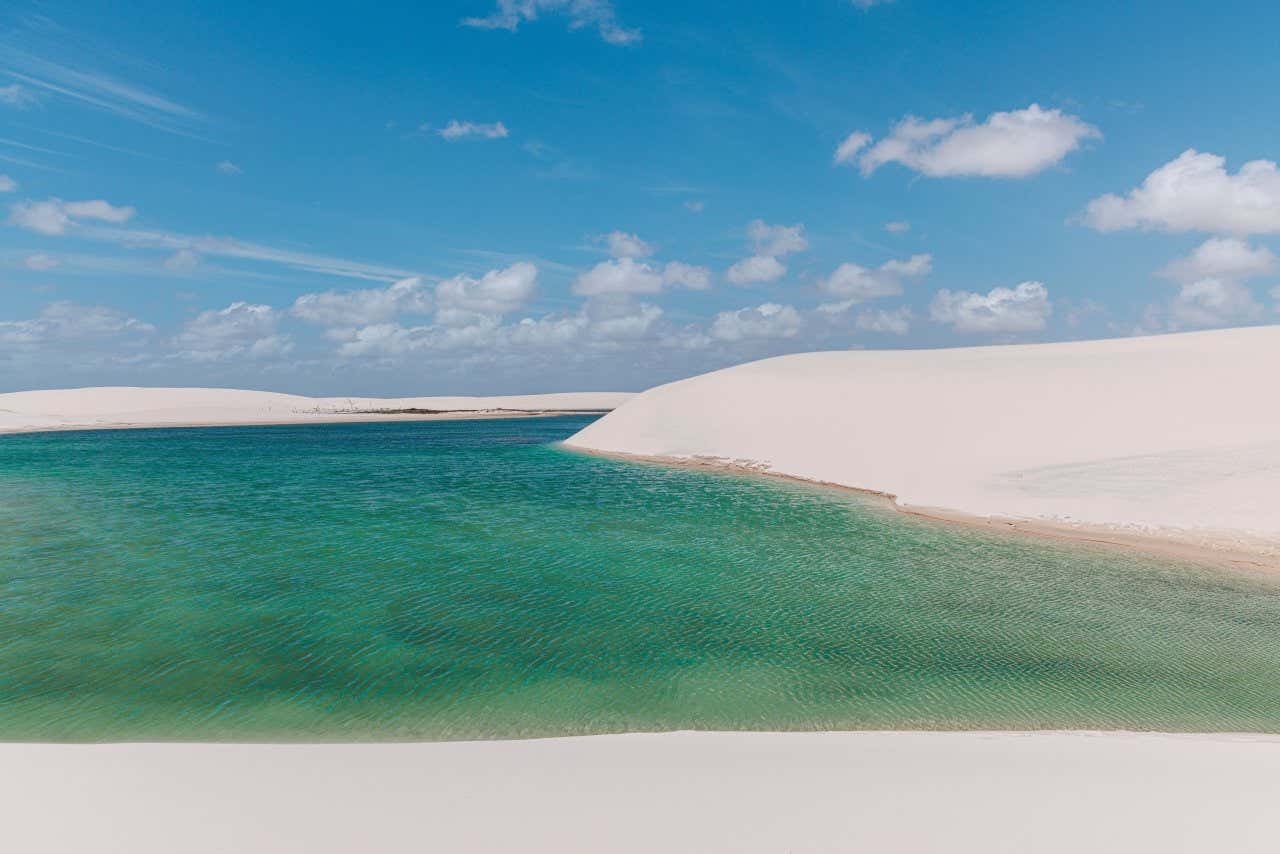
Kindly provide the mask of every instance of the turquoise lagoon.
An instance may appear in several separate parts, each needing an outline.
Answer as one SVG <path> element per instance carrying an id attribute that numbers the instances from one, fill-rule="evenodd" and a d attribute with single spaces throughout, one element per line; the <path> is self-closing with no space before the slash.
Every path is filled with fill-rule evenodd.
<path id="1" fill-rule="evenodd" d="M 369 740 L 503 738 L 668 729 L 1055 728 L 1280 731 L 1280 583 L 1273 579 L 987 533 L 905 517 L 859 495 L 773 480 L 580 456 L 557 445 L 591 419 L 548 419 L 75 432 L 0 437 L 0 740 Z"/>

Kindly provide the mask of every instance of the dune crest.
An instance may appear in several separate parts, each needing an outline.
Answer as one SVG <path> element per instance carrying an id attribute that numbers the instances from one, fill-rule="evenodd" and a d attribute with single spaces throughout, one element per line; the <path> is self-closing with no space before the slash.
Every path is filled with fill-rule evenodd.
<path id="1" fill-rule="evenodd" d="M 1280 396 L 1273 392 L 1280 357 L 1280 325 L 1098 341 L 935 350 L 816 352 L 765 359 L 666 385 L 642 394 L 567 440 L 570 447 L 600 452 L 691 461 L 712 460 L 892 495 L 903 509 L 953 511 L 970 516 L 1108 528 L 1124 534 L 1158 535 L 1209 548 L 1280 556 Z"/>

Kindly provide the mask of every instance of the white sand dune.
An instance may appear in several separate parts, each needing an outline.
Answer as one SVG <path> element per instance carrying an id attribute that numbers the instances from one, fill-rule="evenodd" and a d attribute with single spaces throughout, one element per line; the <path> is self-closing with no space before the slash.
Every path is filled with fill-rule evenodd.
<path id="1" fill-rule="evenodd" d="M 904 507 L 944 509 L 977 516 L 1096 526 L 1159 535 L 1211 548 L 1280 554 L 1280 393 L 1276 392 L 1280 355 L 1280 325 L 1118 340 L 938 350 L 826 352 L 792 355 L 747 364 L 651 389 L 569 439 L 569 446 L 596 451 L 678 459 L 708 459 L 890 494 Z"/>
<path id="2" fill-rule="evenodd" d="M 375 414 L 377 410 L 428 410 L 453 412 L 452 417 L 499 411 L 577 411 L 613 409 L 631 397 L 626 393 L 572 393 L 482 397 L 455 397 L 377 398 L 347 397 L 317 398 L 268 392 L 227 389 L 102 387 L 76 389 L 31 391 L 0 394 L 0 433 L 52 429 L 322 422 L 422 418 L 431 416 Z"/>
<path id="3" fill-rule="evenodd" d="M 1072 733 L 863 733 L 680 733 L 506 742 L 360 745 L 0 745 L 3 849 L 24 854 L 145 854 L 415 852 L 662 852 L 666 854 L 864 852 L 1040 852 L 1274 852 L 1280 835 L 1280 740 L 1266 737 Z"/>

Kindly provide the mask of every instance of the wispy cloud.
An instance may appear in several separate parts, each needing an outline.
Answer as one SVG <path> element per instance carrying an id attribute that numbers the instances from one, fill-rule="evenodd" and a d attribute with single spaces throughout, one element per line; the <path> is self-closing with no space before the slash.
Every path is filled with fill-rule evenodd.
<path id="1" fill-rule="evenodd" d="M 192 136 L 191 127 L 208 121 L 207 117 L 198 111 L 143 87 L 96 70 L 74 68 L 6 46 L 0 49 L 0 58 L 8 75 L 16 81 L 20 92 L 35 93 L 68 99 L 167 132 Z"/>
<path id="2" fill-rule="evenodd" d="M 37 102 L 38 98 L 30 90 L 18 83 L 14 83 L 4 86 L 0 86 L 0 105 L 16 108 L 25 108 Z"/>
<path id="3" fill-rule="evenodd" d="M 459 121 L 455 119 L 436 131 L 437 135 L 448 141 L 457 141 L 470 138 L 491 140 L 509 137 L 509 131 L 503 122 L 485 123 L 478 123 L 470 121 Z"/>
<path id="4" fill-rule="evenodd" d="M 618 22 L 611 0 L 497 0 L 496 7 L 489 15 L 465 18 L 462 22 L 464 26 L 492 29 L 503 29 L 514 33 L 523 22 L 535 20 L 543 15 L 562 14 L 569 17 L 569 29 L 595 28 L 603 40 L 613 45 L 625 45 L 639 42 L 642 37 L 641 30 L 623 27 Z"/>

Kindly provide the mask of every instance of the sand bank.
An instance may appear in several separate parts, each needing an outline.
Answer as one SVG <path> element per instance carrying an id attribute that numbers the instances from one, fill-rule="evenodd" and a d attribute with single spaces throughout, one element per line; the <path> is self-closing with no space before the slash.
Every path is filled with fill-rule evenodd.
<path id="1" fill-rule="evenodd" d="M 754 362 L 656 388 L 638 396 L 570 439 L 567 445 L 587 450 L 738 467 L 887 494 L 903 508 L 931 515 L 960 515 L 1043 525 L 1044 529 L 1096 539 L 1152 538 L 1204 551 L 1253 556 L 1270 565 L 1280 557 L 1280 397 L 1270 391 L 1280 359 L 1280 326 L 1113 340 L 920 351 L 867 351 L 808 353 Z"/>
<path id="2" fill-rule="evenodd" d="M 704 733 L 642 734 L 531 741 L 362 745 L 0 745 L 0 802 L 5 803 L 4 847 L 21 852 L 273 852 L 610 852 L 893 852 L 1273 851 L 1280 832 L 1280 739 L 1254 736 L 1199 736 L 1119 733 Z"/>
<path id="3" fill-rule="evenodd" d="M 0 394 L 0 433 L 69 429 L 101 429 L 134 427 L 317 423 L 382 420 L 424 420 L 612 410 L 632 396 L 626 393 L 569 393 L 484 397 L 363 398 L 359 397 L 315 398 L 277 393 L 228 389 L 102 387 L 77 389 L 32 391 Z"/>

